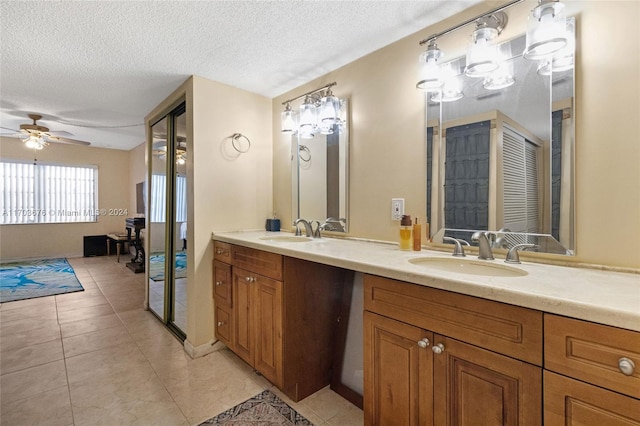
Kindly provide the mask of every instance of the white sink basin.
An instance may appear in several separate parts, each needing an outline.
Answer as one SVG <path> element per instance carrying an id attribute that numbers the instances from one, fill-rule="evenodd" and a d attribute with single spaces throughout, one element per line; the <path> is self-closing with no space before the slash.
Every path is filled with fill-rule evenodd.
<path id="1" fill-rule="evenodd" d="M 426 257 L 410 259 L 409 262 L 426 268 L 449 272 L 480 276 L 512 277 L 527 276 L 528 272 L 518 268 L 502 264 L 495 263 L 491 261 L 466 259 L 454 257 L 448 258 L 433 258 Z"/>
<path id="2" fill-rule="evenodd" d="M 308 237 L 300 236 L 289 236 L 278 235 L 274 236 L 270 236 L 258 238 L 261 240 L 275 242 L 307 242 L 312 241 L 312 238 Z"/>

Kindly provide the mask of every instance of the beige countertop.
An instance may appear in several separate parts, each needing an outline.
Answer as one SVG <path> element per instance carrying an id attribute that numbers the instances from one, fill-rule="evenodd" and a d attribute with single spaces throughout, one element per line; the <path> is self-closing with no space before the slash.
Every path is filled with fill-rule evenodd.
<path id="1" fill-rule="evenodd" d="M 401 251 L 396 244 L 376 242 L 346 238 L 324 238 L 303 242 L 290 242 L 265 239 L 280 236 L 293 236 L 284 232 L 277 233 L 262 231 L 212 233 L 212 239 L 357 271 L 525 307 L 632 330 L 640 331 L 640 275 L 583 268 L 567 267 L 525 262 L 515 266 L 527 272 L 527 276 L 509 277 L 483 276 L 444 271 L 410 263 L 410 259 L 422 257 L 451 258 L 448 254 L 431 250 L 413 251 Z M 497 259 L 489 262 L 505 266 L 503 259 Z M 477 256 L 469 255 L 466 259 L 475 260 Z"/>

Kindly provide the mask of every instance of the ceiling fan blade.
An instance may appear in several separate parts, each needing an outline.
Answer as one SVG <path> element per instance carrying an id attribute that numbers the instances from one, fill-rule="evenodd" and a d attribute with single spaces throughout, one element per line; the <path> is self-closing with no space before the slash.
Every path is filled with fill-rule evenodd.
<path id="1" fill-rule="evenodd" d="M 4 136 L 11 134 L 20 134 L 20 131 L 18 130 L 13 129 L 4 127 L 0 127 L 0 129 L 2 129 L 5 131 L 0 131 L 0 135 L 1 134 Z"/>
<path id="2" fill-rule="evenodd" d="M 75 136 L 71 133 L 66 131 L 60 130 L 62 131 L 49 131 L 48 133 L 55 137 L 68 137 Z"/>
<path id="3" fill-rule="evenodd" d="M 90 145 L 90 142 L 83 141 L 61 137 L 52 136 L 48 136 L 45 138 L 47 142 L 58 143 L 77 145 L 81 145 L 86 146 Z"/>

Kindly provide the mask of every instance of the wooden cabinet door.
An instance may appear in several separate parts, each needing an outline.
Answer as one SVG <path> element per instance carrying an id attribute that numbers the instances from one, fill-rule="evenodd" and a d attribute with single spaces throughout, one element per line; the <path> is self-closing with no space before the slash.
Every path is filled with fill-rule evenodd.
<path id="1" fill-rule="evenodd" d="M 544 420 L 546 426 L 635 426 L 640 426 L 640 400 L 613 392 L 605 389 L 547 371 L 544 371 Z"/>
<path id="2" fill-rule="evenodd" d="M 252 307 L 252 296 L 254 288 L 253 280 L 256 274 L 234 267 L 232 270 L 234 309 L 233 310 L 233 341 L 236 354 L 246 362 L 253 366 L 254 362 L 255 327 L 254 310 Z"/>
<path id="3" fill-rule="evenodd" d="M 215 260 L 213 262 L 213 277 L 214 275 L 213 290 L 214 298 L 217 303 L 222 304 L 231 309 L 232 305 L 232 290 L 231 267 L 232 266 L 219 261 Z"/>
<path id="4" fill-rule="evenodd" d="M 542 424 L 542 369 L 536 366 L 448 338 L 435 335 L 432 346 L 442 345 L 441 353 L 433 355 L 434 425 L 518 425 L 522 426 Z"/>
<path id="5" fill-rule="evenodd" d="M 233 342 L 233 317 L 231 312 L 225 307 L 221 305 L 215 305 L 215 312 L 214 323 L 215 336 L 231 350 L 235 350 Z"/>
<path id="6" fill-rule="evenodd" d="M 254 273 L 256 280 L 253 284 L 255 291 L 254 295 L 255 301 L 255 330 L 254 334 L 256 341 L 255 348 L 254 367 L 276 386 L 282 387 L 283 379 L 283 283 Z"/>
<path id="7" fill-rule="evenodd" d="M 365 425 L 371 426 L 416 425 L 433 425 L 432 366 L 433 355 L 430 347 L 422 348 L 417 343 L 423 339 L 432 340 L 432 334 L 416 327 L 365 311 L 364 316 L 364 415 Z"/>

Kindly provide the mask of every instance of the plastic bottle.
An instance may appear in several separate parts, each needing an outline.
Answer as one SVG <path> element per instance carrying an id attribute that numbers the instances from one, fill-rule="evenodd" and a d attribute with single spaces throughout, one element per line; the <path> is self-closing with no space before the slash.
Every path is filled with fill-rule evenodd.
<path id="1" fill-rule="evenodd" d="M 415 218 L 415 222 L 413 226 L 413 250 L 416 251 L 421 251 L 421 226 L 418 222 L 418 218 Z"/>
<path id="2" fill-rule="evenodd" d="M 410 215 L 403 215 L 401 220 L 399 246 L 401 250 L 411 250 L 412 246 L 412 223 Z"/>

